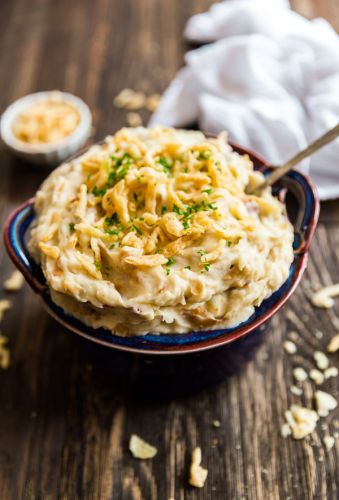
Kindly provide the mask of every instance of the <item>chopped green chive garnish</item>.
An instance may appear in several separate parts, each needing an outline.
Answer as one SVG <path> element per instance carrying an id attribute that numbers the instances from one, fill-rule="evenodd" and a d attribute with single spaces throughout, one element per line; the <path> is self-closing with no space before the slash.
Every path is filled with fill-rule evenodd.
<path id="1" fill-rule="evenodd" d="M 174 205 L 173 207 L 173 211 L 178 214 L 180 215 L 184 215 L 184 211 L 180 208 Z"/>
<path id="2" fill-rule="evenodd" d="M 227 245 L 229 248 L 232 244 L 232 242 L 231 241 L 227 241 Z"/>
<path id="3" fill-rule="evenodd" d="M 131 230 L 137 231 L 136 232 L 140 235 L 142 235 L 143 234 L 139 227 L 138 227 L 134 225 L 133 225 Z"/>
<path id="4" fill-rule="evenodd" d="M 164 215 L 167 211 L 167 207 L 166 206 L 162 206 L 161 209 L 161 214 Z"/>
<path id="5" fill-rule="evenodd" d="M 106 216 L 104 220 L 104 224 L 108 226 L 110 226 L 114 224 L 118 224 L 119 222 L 118 215 L 115 213 L 110 216 Z"/>
<path id="6" fill-rule="evenodd" d="M 73 232 L 75 231 L 75 223 L 70 223 L 69 226 L 70 231 Z"/>
<path id="7" fill-rule="evenodd" d="M 198 251 L 198 254 L 202 256 L 206 255 L 206 251 L 205 251 L 201 249 L 201 250 Z"/>
<path id="8" fill-rule="evenodd" d="M 162 168 L 163 166 L 163 171 L 167 174 L 169 174 L 170 173 L 171 165 L 169 161 L 164 157 L 160 157 L 157 161 L 157 163 L 161 164 Z"/>
<path id="9" fill-rule="evenodd" d="M 95 196 L 100 197 L 104 196 L 107 190 L 107 188 L 102 188 L 100 189 L 96 186 L 95 185 L 92 191 L 92 194 Z"/>
<path id="10" fill-rule="evenodd" d="M 214 204 L 213 206 L 213 203 L 210 203 L 206 206 L 212 210 L 217 210 L 217 208 Z"/>
<path id="11" fill-rule="evenodd" d="M 210 268 L 210 264 L 209 263 L 205 263 L 207 264 L 203 264 L 205 265 L 203 266 L 206 271 L 208 272 Z"/>
<path id="12" fill-rule="evenodd" d="M 191 270 L 191 266 L 189 265 L 184 267 L 186 268 L 185 269 Z"/>
<path id="13" fill-rule="evenodd" d="M 172 257 L 170 257 L 167 262 L 166 265 L 166 274 L 169 275 L 170 273 L 170 266 L 172 266 L 175 262 L 174 258 Z"/>
<path id="14" fill-rule="evenodd" d="M 188 229 L 189 225 L 187 221 L 185 219 L 182 223 L 185 230 Z"/>
<path id="15" fill-rule="evenodd" d="M 198 157 L 199 160 L 206 160 L 210 159 L 212 153 L 210 152 L 212 151 L 200 151 Z"/>
<path id="16" fill-rule="evenodd" d="M 208 189 L 206 189 L 201 192 L 206 193 L 209 195 L 212 193 L 212 189 L 210 188 Z"/>

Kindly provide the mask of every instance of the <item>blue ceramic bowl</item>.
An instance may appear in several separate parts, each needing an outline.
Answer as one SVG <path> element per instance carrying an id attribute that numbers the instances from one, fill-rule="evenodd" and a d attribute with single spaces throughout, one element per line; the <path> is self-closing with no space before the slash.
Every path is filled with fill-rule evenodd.
<path id="1" fill-rule="evenodd" d="M 51 300 L 50 293 L 41 269 L 34 261 L 28 251 L 26 244 L 26 237 L 31 223 L 35 217 L 34 204 L 34 199 L 30 199 L 9 216 L 4 232 L 5 245 L 10 256 L 16 266 L 23 274 L 33 290 L 39 294 L 49 313 L 59 322 L 70 330 L 96 343 L 115 349 L 141 354 L 172 354 L 193 353 L 228 344 L 246 336 L 265 324 L 284 304 L 294 291 L 301 279 L 307 263 L 308 250 L 317 222 L 319 211 L 319 200 L 314 186 L 309 178 L 296 171 L 292 171 L 285 176 L 274 189 L 274 194 L 286 202 L 288 214 L 295 228 L 294 245 L 294 260 L 290 268 L 288 279 L 274 294 L 262 303 L 248 320 L 232 328 L 212 330 L 196 331 L 184 334 L 171 334 L 162 335 L 150 334 L 143 336 L 122 337 L 114 335 L 104 328 L 96 329 L 92 328 L 65 312 Z M 248 154 L 253 162 L 256 170 L 261 170 L 265 174 L 269 173 L 271 169 L 265 161 L 256 154 L 233 144 L 234 149 L 242 154 Z"/>

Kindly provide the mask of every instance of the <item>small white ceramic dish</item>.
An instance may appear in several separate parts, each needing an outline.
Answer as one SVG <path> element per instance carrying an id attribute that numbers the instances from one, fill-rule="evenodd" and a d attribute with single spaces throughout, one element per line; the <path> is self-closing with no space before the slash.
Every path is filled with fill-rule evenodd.
<path id="1" fill-rule="evenodd" d="M 61 163 L 70 156 L 75 154 L 85 143 L 91 132 L 92 116 L 89 107 L 79 98 L 69 93 L 57 91 L 45 91 L 28 95 L 17 100 L 9 106 L 1 116 L 0 127 L 1 138 L 8 148 L 17 156 L 28 161 L 39 165 L 52 167 Z M 32 105 L 38 102 L 47 100 L 57 96 L 74 107 L 78 112 L 80 116 L 80 120 L 78 125 L 72 133 L 61 141 L 50 144 L 27 144 L 17 138 L 13 131 L 13 123 L 19 114 Z"/>

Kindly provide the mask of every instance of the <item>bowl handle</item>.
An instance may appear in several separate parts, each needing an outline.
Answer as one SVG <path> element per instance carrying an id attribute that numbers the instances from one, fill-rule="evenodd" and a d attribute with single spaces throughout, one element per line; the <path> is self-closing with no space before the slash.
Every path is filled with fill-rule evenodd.
<path id="1" fill-rule="evenodd" d="M 25 241 L 25 235 L 35 215 L 34 206 L 34 197 L 23 204 L 9 216 L 6 222 L 4 232 L 4 238 L 5 246 L 10 257 L 14 264 L 18 268 L 34 291 L 41 294 L 46 288 L 46 283 L 42 272 L 39 266 L 34 262 L 27 249 Z"/>
<path id="2" fill-rule="evenodd" d="M 282 190 L 282 197 L 284 198 L 289 190 L 299 203 L 299 208 L 296 219 L 294 223 L 294 239 L 293 248 L 295 254 L 302 254 L 307 252 L 311 242 L 317 223 L 319 215 L 320 207 L 319 199 L 316 188 L 311 179 L 298 171 L 291 171 L 281 180 Z M 286 201 L 281 199 L 284 203 Z"/>

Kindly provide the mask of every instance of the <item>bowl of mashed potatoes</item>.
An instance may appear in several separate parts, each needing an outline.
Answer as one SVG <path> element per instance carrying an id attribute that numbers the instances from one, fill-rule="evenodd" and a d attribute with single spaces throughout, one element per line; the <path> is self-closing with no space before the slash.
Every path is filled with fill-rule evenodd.
<path id="1" fill-rule="evenodd" d="M 62 323 L 83 336 L 112 347 L 140 352 L 169 353 L 196 351 L 228 343 L 258 328 L 284 304 L 299 282 L 306 265 L 308 249 L 318 217 L 319 202 L 311 181 L 298 172 L 290 172 L 273 191 L 269 187 L 257 195 L 252 194 L 270 168 L 257 155 L 229 145 L 225 133 L 211 139 L 198 131 L 138 127 L 123 129 L 54 170 L 41 186 L 34 200 L 27 203 L 10 217 L 5 232 L 5 241 L 11 257 L 42 297 L 50 313 Z M 287 191 L 293 200 L 296 217 L 288 216 L 284 197 Z"/>

